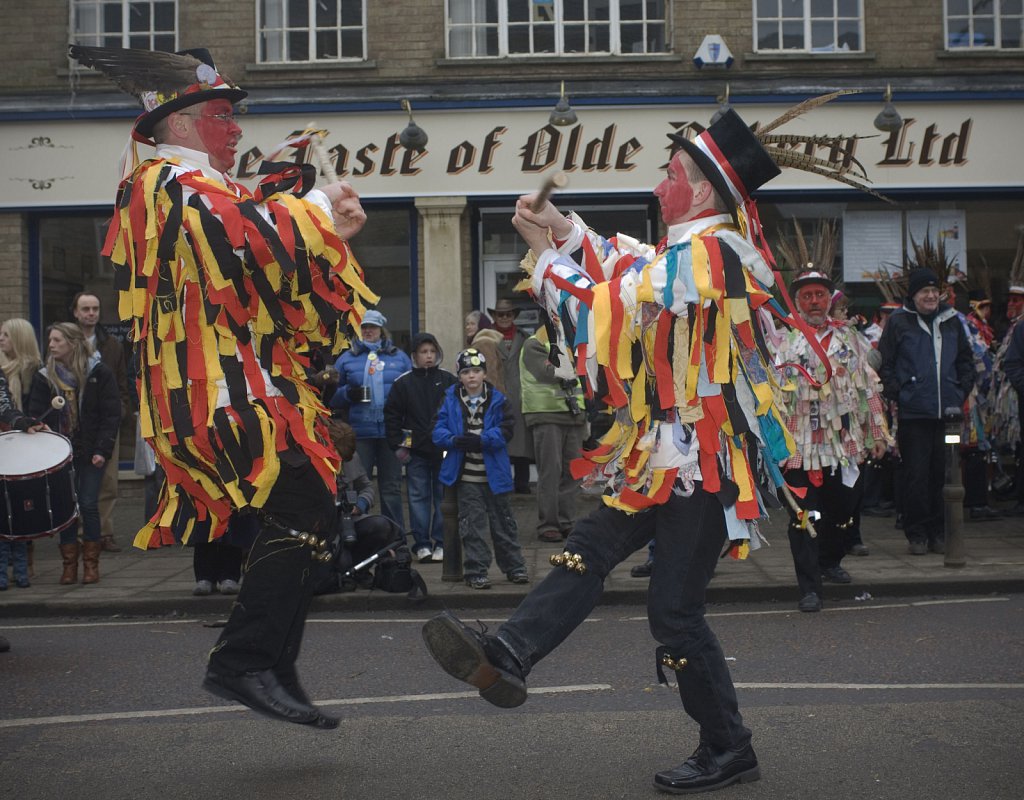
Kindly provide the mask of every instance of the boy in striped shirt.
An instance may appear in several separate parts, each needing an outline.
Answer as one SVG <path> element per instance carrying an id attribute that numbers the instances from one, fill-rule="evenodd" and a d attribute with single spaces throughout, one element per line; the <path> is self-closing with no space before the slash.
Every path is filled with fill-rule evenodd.
<path id="1" fill-rule="evenodd" d="M 460 353 L 456 363 L 460 383 L 449 387 L 439 411 L 433 434 L 434 443 L 446 451 L 440 474 L 440 481 L 447 486 L 456 486 L 460 537 L 463 547 L 463 572 L 467 584 L 476 589 L 488 589 L 491 585 L 487 574 L 493 554 L 482 532 L 489 527 L 497 565 L 512 583 L 527 583 L 529 578 L 519 542 L 516 521 L 507 499 L 514 486 L 507 444 L 513 433 L 514 421 L 504 395 L 485 381 L 486 360 L 478 350 L 471 348 Z"/>

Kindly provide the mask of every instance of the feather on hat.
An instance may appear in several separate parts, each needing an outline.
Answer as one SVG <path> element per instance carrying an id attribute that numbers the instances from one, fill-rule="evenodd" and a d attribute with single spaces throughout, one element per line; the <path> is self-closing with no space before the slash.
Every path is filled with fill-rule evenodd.
<path id="1" fill-rule="evenodd" d="M 219 98 L 228 99 L 233 105 L 248 95 L 218 71 L 208 50 L 204 48 L 185 50 L 174 53 L 136 49 L 85 46 L 74 44 L 69 46 L 70 57 L 86 67 L 94 68 L 101 72 L 123 91 L 137 97 L 145 109 L 134 125 L 133 136 L 141 141 L 150 142 L 155 124 L 170 114 L 196 104 Z"/>

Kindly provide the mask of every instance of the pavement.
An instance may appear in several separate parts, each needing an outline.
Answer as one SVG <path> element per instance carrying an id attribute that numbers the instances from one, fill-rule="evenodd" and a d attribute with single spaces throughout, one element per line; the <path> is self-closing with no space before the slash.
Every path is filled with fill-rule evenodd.
<path id="1" fill-rule="evenodd" d="M 166 547 L 147 552 L 129 546 L 143 518 L 142 502 L 136 487 L 126 481 L 115 511 L 115 536 L 123 552 L 101 554 L 98 584 L 59 586 L 61 564 L 56 539 L 35 540 L 35 572 L 30 589 L 10 588 L 0 593 L 0 631 L 5 618 L 44 617 L 107 617 L 227 614 L 234 598 L 226 596 L 193 597 L 192 550 L 180 547 Z M 854 580 L 848 585 L 825 584 L 825 603 L 869 601 L 883 597 L 932 596 L 1024 592 L 1024 516 L 963 524 L 965 564 L 958 567 L 946 566 L 943 555 L 909 556 L 903 532 L 894 528 L 894 518 L 865 517 L 862 522 L 862 536 L 871 553 L 865 557 L 847 556 L 842 563 Z M 467 608 L 511 609 L 552 567 L 548 559 L 563 547 L 536 540 L 534 495 L 512 495 L 512 503 L 532 584 L 512 585 L 492 566 L 492 589 L 471 589 L 460 580 L 443 580 L 441 563 L 415 564 L 428 586 L 428 596 L 418 603 L 403 595 L 364 590 L 315 597 L 313 611 L 356 611 Z M 794 606 L 799 597 L 786 532 L 786 516 L 779 510 L 763 529 L 770 544 L 756 551 L 745 561 L 722 559 L 708 590 L 709 603 L 766 602 Z M 645 604 L 648 580 L 630 577 L 630 568 L 646 560 L 646 548 L 633 555 L 606 578 L 603 604 Z M 577 511 L 582 514 L 597 506 L 598 498 L 581 496 Z"/>

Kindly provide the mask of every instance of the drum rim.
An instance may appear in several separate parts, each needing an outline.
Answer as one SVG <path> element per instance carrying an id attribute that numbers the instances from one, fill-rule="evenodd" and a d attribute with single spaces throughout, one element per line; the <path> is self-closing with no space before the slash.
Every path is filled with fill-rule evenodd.
<path id="1" fill-rule="evenodd" d="M 65 441 L 69 448 L 69 454 L 59 463 L 49 468 L 31 473 L 0 473 L 0 480 L 9 481 L 32 480 L 52 474 L 63 469 L 72 461 L 74 456 L 72 442 L 65 436 L 57 432 L 49 431 L 41 431 L 31 434 L 19 431 L 10 431 L 0 432 L 0 437 L 8 436 L 12 434 L 23 436 L 37 436 L 41 434 L 49 434 Z"/>

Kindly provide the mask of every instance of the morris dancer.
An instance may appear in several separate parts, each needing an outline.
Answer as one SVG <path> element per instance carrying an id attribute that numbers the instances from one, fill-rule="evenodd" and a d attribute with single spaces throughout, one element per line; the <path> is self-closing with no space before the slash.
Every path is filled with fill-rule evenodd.
<path id="1" fill-rule="evenodd" d="M 802 271 L 789 287 L 801 316 L 813 328 L 815 337 L 831 363 L 834 376 L 827 385 L 820 384 L 826 370 L 821 358 L 799 331 L 788 332 L 777 354 L 788 380 L 784 387 L 787 426 L 796 443 L 796 451 L 784 464 L 786 481 L 800 497 L 801 511 L 792 510 L 788 534 L 800 594 L 799 611 L 820 612 L 823 603 L 822 580 L 846 585 L 852 578 L 841 565 L 846 549 L 848 528 L 854 523 L 860 466 L 869 455 L 879 461 L 890 444 L 878 377 L 868 364 L 869 341 L 851 325 L 831 318 L 828 308 L 836 286 L 827 272 L 830 264 L 819 262 Z M 813 537 L 806 526 L 807 512 L 820 512 Z M 816 377 L 814 382 L 802 380 L 802 373 Z"/>
<path id="2" fill-rule="evenodd" d="M 526 701 L 526 675 L 588 616 L 600 599 L 606 575 L 633 552 L 656 540 L 648 606 L 658 674 L 664 681 L 664 667 L 675 671 L 684 709 L 700 726 L 699 746 L 682 765 L 655 774 L 655 787 L 673 793 L 698 792 L 758 779 L 760 772 L 721 646 L 704 619 L 705 591 L 723 549 L 741 557 L 759 542 L 758 521 L 782 479 L 776 465 L 790 455 L 793 444 L 784 427 L 764 336 L 771 323 L 763 318 L 774 280 L 749 194 L 780 173 L 774 159 L 794 156 L 768 148 L 731 109 L 719 117 L 693 142 L 676 135 L 666 177 L 655 190 L 668 231 L 667 247 L 654 248 L 621 235 L 608 241 L 591 232 L 577 216 L 564 217 L 549 203 L 532 212 L 535 194 L 519 198 L 513 223 L 532 250 L 524 264 L 535 260 L 529 289 L 546 310 L 553 345 L 573 351 L 592 391 L 602 371 L 617 418 L 612 428 L 575 470 L 585 483 L 605 485 L 604 506 L 576 524 L 552 570 L 494 635 L 477 632 L 446 612 L 425 624 L 424 639 L 433 656 L 449 674 L 478 688 L 485 699 L 500 707 L 515 707 Z M 582 266 L 567 256 L 582 247 Z"/>
<path id="3" fill-rule="evenodd" d="M 135 538 L 136 547 L 152 548 L 197 536 L 221 537 L 233 510 L 251 510 L 260 516 L 260 531 L 248 557 L 241 592 L 221 636 L 211 652 L 203 688 L 273 718 L 323 728 L 336 728 L 339 722 L 311 705 L 294 670 L 319 562 L 335 518 L 334 485 L 340 462 L 321 420 L 325 410 L 304 379 L 311 347 L 325 345 L 336 351 L 346 345 L 346 328 L 358 325 L 365 301 L 374 302 L 347 242 L 366 222 L 356 191 L 342 181 L 311 191 L 314 171 L 291 164 L 263 165 L 281 169 L 252 193 L 225 174 L 232 168 L 241 133 L 232 106 L 247 95 L 218 72 L 207 50 L 170 53 L 71 46 L 72 58 L 98 69 L 142 101 L 145 111 L 134 124 L 132 139 L 156 146 L 155 156 L 137 164 L 121 186 L 104 253 L 114 261 L 121 319 L 130 323 L 139 352 L 139 387 L 141 427 L 168 479 L 156 513 Z"/>

